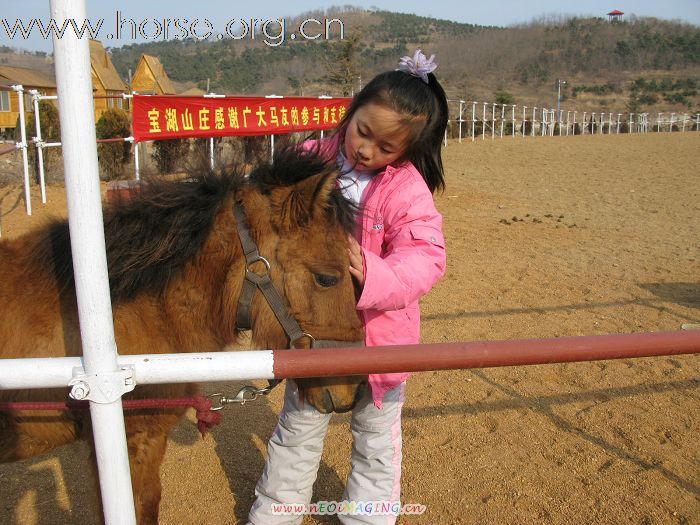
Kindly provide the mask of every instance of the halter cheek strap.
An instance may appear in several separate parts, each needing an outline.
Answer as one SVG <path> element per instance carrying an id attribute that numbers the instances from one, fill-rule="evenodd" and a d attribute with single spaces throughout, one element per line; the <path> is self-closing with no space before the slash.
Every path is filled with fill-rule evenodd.
<path id="1" fill-rule="evenodd" d="M 297 321 L 290 315 L 287 303 L 278 292 L 270 278 L 270 263 L 259 254 L 257 244 L 253 240 L 242 203 L 236 200 L 233 205 L 233 210 L 237 225 L 237 229 L 246 261 L 245 278 L 239 299 L 236 318 L 236 329 L 241 330 L 248 330 L 252 328 L 251 308 L 253 298 L 257 289 L 261 291 L 289 339 L 289 348 L 294 347 L 296 342 L 306 337 L 310 340 L 312 348 L 336 347 L 344 347 L 348 346 L 359 347 L 364 346 L 364 341 L 317 340 L 311 335 L 303 331 Z M 269 379 L 267 388 L 259 390 L 259 393 L 266 394 L 279 383 L 282 379 Z M 250 266 L 257 262 L 262 262 L 265 267 L 265 274 L 256 274 Z"/>
<path id="2" fill-rule="evenodd" d="M 282 326 L 289 339 L 291 348 L 300 338 L 309 337 L 313 342 L 313 337 L 303 332 L 299 324 L 290 314 L 286 303 L 274 286 L 270 278 L 270 263 L 259 254 L 258 248 L 250 233 L 242 203 L 235 200 L 233 207 L 234 215 L 236 219 L 238 233 L 246 260 L 245 277 L 241 294 L 239 299 L 236 320 L 236 328 L 240 330 L 249 330 L 252 326 L 251 310 L 252 302 L 256 290 L 260 289 L 276 317 Z M 252 263 L 261 262 L 265 265 L 265 273 L 257 274 L 252 269 Z"/>

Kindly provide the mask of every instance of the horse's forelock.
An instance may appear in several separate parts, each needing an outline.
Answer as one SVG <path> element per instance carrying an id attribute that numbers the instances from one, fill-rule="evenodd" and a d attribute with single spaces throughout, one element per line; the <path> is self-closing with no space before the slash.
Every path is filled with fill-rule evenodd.
<path id="1" fill-rule="evenodd" d="M 268 194 L 276 188 L 292 186 L 316 175 L 325 174 L 333 177 L 337 177 L 337 167 L 334 159 L 326 159 L 321 153 L 318 147 L 305 150 L 296 145 L 283 148 L 276 152 L 272 162 L 258 167 L 250 174 L 250 183 L 257 187 L 264 194 Z M 354 231 L 357 207 L 345 197 L 336 185 L 330 193 L 329 197 L 326 201 L 318 204 L 325 206 L 325 210 L 330 221 L 341 225 L 348 232 Z"/>

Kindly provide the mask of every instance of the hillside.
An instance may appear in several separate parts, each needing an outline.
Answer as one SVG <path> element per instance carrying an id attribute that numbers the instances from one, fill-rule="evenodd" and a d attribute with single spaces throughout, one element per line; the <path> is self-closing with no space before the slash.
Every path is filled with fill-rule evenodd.
<path id="1" fill-rule="evenodd" d="M 563 79 L 562 100 L 566 106 L 580 110 L 700 112 L 700 28 L 689 24 L 630 16 L 626 21 L 611 23 L 601 18 L 544 18 L 525 25 L 505 28 L 479 26 L 398 13 L 335 8 L 330 10 L 305 13 L 287 23 L 288 32 L 306 18 L 340 18 L 345 26 L 345 40 L 340 42 L 338 36 L 327 41 L 285 38 L 284 44 L 274 47 L 267 45 L 260 39 L 229 39 L 200 42 L 185 40 L 130 45 L 112 49 L 113 62 L 125 80 L 143 52 L 158 56 L 172 79 L 181 82 L 192 82 L 220 93 L 247 94 L 334 94 L 351 93 L 379 71 L 394 68 L 399 57 L 411 53 L 417 47 L 437 55 L 439 77 L 452 99 L 494 101 L 497 92 L 505 92 L 510 103 L 553 107 L 556 103 L 557 79 Z"/>

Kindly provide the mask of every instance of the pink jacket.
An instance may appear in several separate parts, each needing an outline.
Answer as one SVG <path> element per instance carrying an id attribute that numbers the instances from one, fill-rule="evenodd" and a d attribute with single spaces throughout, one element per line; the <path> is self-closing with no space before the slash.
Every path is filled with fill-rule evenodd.
<path id="1" fill-rule="evenodd" d="M 365 268 L 365 283 L 357 308 L 364 322 L 366 346 L 376 346 L 420 343 L 420 320 L 419 299 L 428 292 L 444 274 L 446 262 L 445 243 L 442 231 L 442 217 L 435 208 L 432 195 L 421 175 L 411 162 L 406 162 L 394 167 L 390 165 L 371 179 L 363 193 L 359 223 L 356 236 L 362 248 Z M 369 379 L 375 405 L 381 408 L 384 393 L 398 385 L 409 377 L 410 373 L 370 374 Z M 320 149 L 324 152 L 336 154 L 339 136 L 321 140 Z"/>

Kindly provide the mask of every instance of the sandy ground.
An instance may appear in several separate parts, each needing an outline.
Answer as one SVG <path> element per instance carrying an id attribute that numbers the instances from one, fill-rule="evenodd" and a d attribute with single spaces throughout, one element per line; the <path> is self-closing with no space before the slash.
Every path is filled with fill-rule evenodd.
<path id="1" fill-rule="evenodd" d="M 444 215 L 450 265 L 446 277 L 423 301 L 423 341 L 430 342 L 548 337 L 678 330 L 685 323 L 700 323 L 700 133 L 536 138 L 450 143 L 444 153 L 448 187 L 436 202 Z M 700 359 L 684 356 L 572 364 L 421 373 L 410 378 L 404 412 L 404 468 L 402 501 L 426 505 L 423 516 L 402 516 L 400 524 L 700 524 L 700 410 Z M 173 432 L 161 474 L 163 483 L 162 524 L 243 524 L 282 400 L 280 388 L 266 400 L 226 409 L 225 421 L 202 440 L 191 421 L 183 421 Z M 39 458 L 0 467 L 0 523 L 42 524 L 98 523 L 90 501 L 96 490 L 86 473 L 87 445 L 78 443 Z M 347 414 L 333 417 L 313 500 L 339 500 L 349 467 L 350 439 Z M 12 237 L 41 222 L 46 215 L 63 213 L 63 187 L 50 186 L 47 206 L 34 199 L 35 215 L 27 218 L 19 186 L 0 187 L 0 217 L 3 237 Z M 304 524 L 337 523 L 335 518 L 305 517 Z M 205 385 L 205 390 L 234 392 L 238 385 Z"/>

